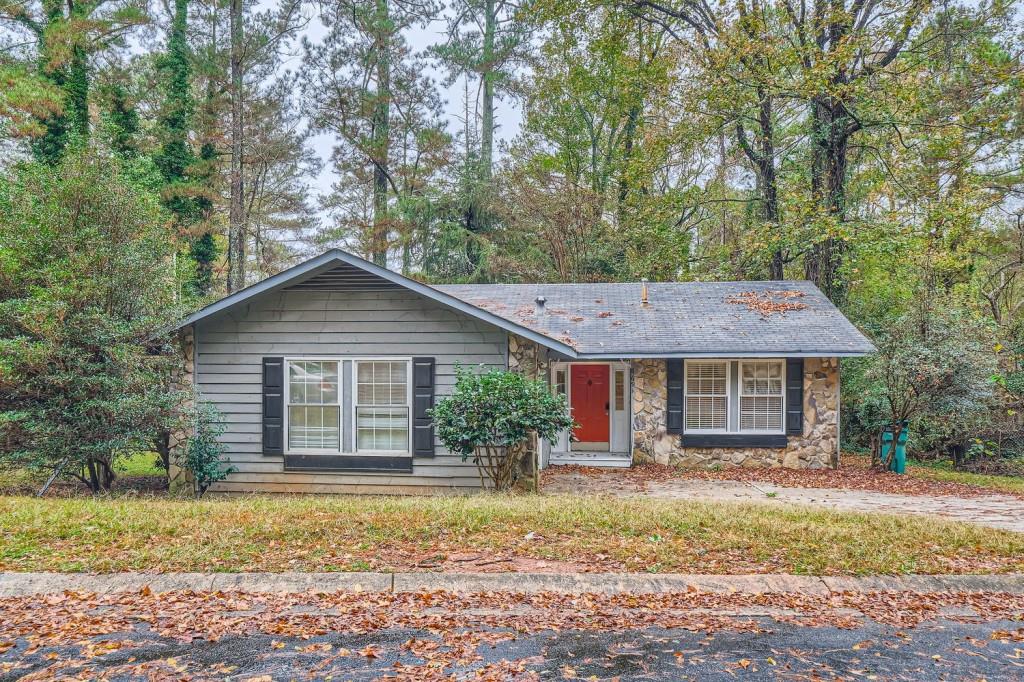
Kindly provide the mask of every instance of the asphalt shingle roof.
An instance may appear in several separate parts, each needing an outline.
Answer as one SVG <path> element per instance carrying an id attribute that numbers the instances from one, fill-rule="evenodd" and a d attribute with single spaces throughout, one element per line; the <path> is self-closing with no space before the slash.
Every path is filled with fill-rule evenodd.
<path id="1" fill-rule="evenodd" d="M 580 355 L 637 356 L 863 355 L 875 351 L 869 340 L 809 281 L 770 282 L 700 282 L 648 284 L 649 305 L 641 306 L 641 283 L 437 285 L 433 288 L 575 348 Z M 772 303 L 785 302 L 782 311 L 763 313 L 764 306 L 748 306 L 741 295 L 755 293 L 755 301 Z M 543 312 L 538 312 L 535 299 L 543 295 L 546 300 Z"/>

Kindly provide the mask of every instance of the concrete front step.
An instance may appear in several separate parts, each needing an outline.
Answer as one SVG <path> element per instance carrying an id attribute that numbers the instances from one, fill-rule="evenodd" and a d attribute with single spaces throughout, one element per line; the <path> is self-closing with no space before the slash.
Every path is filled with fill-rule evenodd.
<path id="1" fill-rule="evenodd" d="M 629 468 L 632 463 L 631 456 L 627 453 L 593 452 L 574 452 L 570 453 L 551 453 L 548 464 L 555 465 L 575 465 L 610 468 Z"/>

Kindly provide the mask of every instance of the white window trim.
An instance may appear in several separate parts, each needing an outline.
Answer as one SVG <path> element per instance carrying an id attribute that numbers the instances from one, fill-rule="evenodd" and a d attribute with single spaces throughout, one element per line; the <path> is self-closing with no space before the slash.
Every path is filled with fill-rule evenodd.
<path id="1" fill-rule="evenodd" d="M 738 373 L 735 393 L 733 389 L 733 361 L 729 359 L 702 358 L 693 360 L 684 360 L 683 383 L 683 432 L 691 434 L 744 434 L 777 435 L 786 433 L 787 399 L 786 401 L 787 371 L 786 360 L 778 358 L 763 358 L 739 360 L 737 367 Z M 781 364 L 782 389 L 781 428 L 777 430 L 741 429 L 742 416 L 740 412 L 740 398 L 744 396 L 742 389 L 743 364 L 765 363 L 766 362 Z M 686 405 L 689 393 L 687 364 L 692 363 L 725 363 L 726 370 L 727 427 L 723 429 L 691 429 L 686 427 Z M 727 425 L 735 407 L 737 417 L 736 430 L 730 430 Z"/>
<path id="2" fill-rule="evenodd" d="M 787 409 L 786 399 L 787 377 L 787 365 L 784 359 L 751 359 L 739 361 L 738 368 L 739 373 L 737 384 L 737 432 L 753 434 L 785 434 Z M 749 364 L 763 364 L 766 363 L 781 365 L 781 394 L 782 402 L 781 406 L 780 429 L 776 430 L 758 429 L 742 429 L 742 407 L 739 400 L 744 397 L 775 397 L 770 394 L 764 396 L 748 395 L 743 392 L 743 366 Z"/>
<path id="3" fill-rule="evenodd" d="M 350 427 L 352 436 L 353 454 L 364 455 L 378 455 L 391 456 L 412 454 L 413 416 L 412 396 L 413 370 L 411 357 L 363 357 L 361 358 L 352 358 L 351 410 L 350 419 Z M 406 375 L 406 401 L 405 406 L 407 410 L 407 438 L 405 450 L 361 450 L 358 446 L 357 415 L 358 407 L 358 370 L 357 366 L 359 362 L 403 362 L 407 364 Z"/>
<path id="4" fill-rule="evenodd" d="M 352 454 L 364 456 L 412 456 L 412 409 L 413 380 L 412 356 L 317 356 L 289 356 L 284 358 L 284 389 L 283 442 L 285 455 L 300 454 L 306 455 L 315 454 L 335 455 L 343 453 L 346 433 L 345 428 L 352 436 Z M 356 410 L 357 372 L 355 363 L 360 361 L 407 362 L 407 387 L 406 402 L 409 424 L 406 450 L 383 451 L 379 450 L 358 450 L 356 423 Z M 291 362 L 338 362 L 338 399 L 340 428 L 338 449 L 309 449 L 291 448 L 289 444 L 290 416 L 289 412 L 290 400 L 290 383 L 289 370 Z M 345 389 L 342 362 L 352 361 L 351 383 L 348 387 L 351 393 L 351 410 L 345 415 Z"/>
<path id="5" fill-rule="evenodd" d="M 684 433 L 699 434 L 725 434 L 732 433 L 728 428 L 729 417 L 731 409 L 731 401 L 730 388 L 732 384 L 732 364 L 729 360 L 719 359 L 701 359 L 692 361 L 684 360 L 683 375 L 683 425 Z M 697 364 L 725 364 L 726 370 L 726 388 L 725 392 L 726 402 L 726 429 L 690 429 L 686 427 L 686 404 L 689 396 L 688 369 L 690 362 Z M 705 394 L 693 394 L 698 397 Z"/>
<path id="6" fill-rule="evenodd" d="M 284 361 L 284 408 L 283 412 L 284 432 L 284 454 L 337 454 L 341 452 L 344 436 L 343 426 L 344 410 L 343 378 L 341 360 L 333 357 L 313 356 L 300 356 L 296 357 L 286 357 Z M 290 367 L 293 362 L 337 362 L 338 380 L 338 400 L 337 405 L 339 409 L 339 444 L 337 449 L 311 448 L 290 448 L 290 421 L 291 395 Z M 328 403 L 333 406 L 335 403 Z"/>

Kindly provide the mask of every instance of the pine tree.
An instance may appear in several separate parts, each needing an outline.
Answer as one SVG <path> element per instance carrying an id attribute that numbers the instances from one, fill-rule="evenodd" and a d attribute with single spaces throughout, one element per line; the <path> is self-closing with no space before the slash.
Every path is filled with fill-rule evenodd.
<path id="1" fill-rule="evenodd" d="M 410 52 L 401 31 L 432 16 L 434 8 L 426 5 L 408 6 L 396 2 L 393 8 L 387 0 L 339 0 L 323 9 L 322 20 L 330 29 L 322 44 L 305 43 L 306 63 L 303 80 L 306 107 L 315 130 L 335 133 L 340 140 L 334 159 L 343 177 L 328 205 L 353 202 L 369 210 L 342 210 L 345 223 L 353 226 L 362 251 L 378 265 L 387 264 L 388 249 L 399 231 L 392 211 L 393 200 L 405 192 L 402 174 L 407 159 L 417 159 L 420 142 L 432 143 L 430 132 L 438 130 L 440 105 L 434 84 L 423 76 L 423 63 Z"/>
<path id="2" fill-rule="evenodd" d="M 524 18 L 517 3 L 504 0 L 459 0 L 453 4 L 447 42 L 430 47 L 429 53 L 439 59 L 448 72 L 448 84 L 460 77 L 479 79 L 479 149 L 472 156 L 474 163 L 465 202 L 465 228 L 472 233 L 486 232 L 493 220 L 489 207 L 494 160 L 494 143 L 496 127 L 496 99 L 500 91 L 508 89 L 513 81 L 515 68 L 522 63 L 531 28 Z M 479 265 L 479 254 L 472 248 L 470 260 Z"/>
<path id="3" fill-rule="evenodd" d="M 76 140 L 83 144 L 89 139 L 92 68 L 90 64 L 94 55 L 123 45 L 124 36 L 147 19 L 141 0 L 120 0 L 108 2 L 92 2 L 88 0 L 41 0 L 38 5 L 34 2 L 18 3 L 0 3 L 0 18 L 8 20 L 23 33 L 25 42 L 32 45 L 35 53 L 33 69 L 43 81 L 60 93 L 60 108 L 41 107 L 35 112 L 43 132 L 31 138 L 31 149 L 36 159 L 52 165 L 60 162 L 69 144 Z"/>
<path id="4" fill-rule="evenodd" d="M 154 160 L 165 181 L 164 204 L 174 215 L 179 237 L 189 243 L 189 254 L 196 264 L 196 271 L 192 286 L 197 295 L 204 296 L 209 293 L 212 276 L 212 264 L 218 255 L 215 241 L 207 229 L 193 238 L 189 230 L 205 221 L 211 208 L 211 202 L 198 191 L 191 173 L 197 160 L 190 141 L 194 111 L 194 100 L 192 94 L 192 70 L 187 37 L 189 0 L 175 0 L 174 9 L 166 53 L 159 62 L 159 69 L 163 77 L 165 99 L 160 123 L 163 143 Z"/>

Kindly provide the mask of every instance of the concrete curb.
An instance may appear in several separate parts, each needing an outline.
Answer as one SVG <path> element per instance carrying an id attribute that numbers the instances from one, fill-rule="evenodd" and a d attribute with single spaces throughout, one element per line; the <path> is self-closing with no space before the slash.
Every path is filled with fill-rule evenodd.
<path id="1" fill-rule="evenodd" d="M 331 592 L 341 591 L 370 592 L 407 592 L 445 590 L 453 592 L 505 592 L 526 593 L 543 592 L 620 594 L 669 593 L 691 591 L 725 594 L 795 593 L 824 596 L 845 592 L 905 591 L 922 593 L 935 592 L 1004 592 L 1017 595 L 1024 594 L 1024 574 L 989 575 L 826 577 L 779 575 L 590 574 L 469 573 L 292 573 L 128 573 L 106 574 L 32 573 L 0 573 L 0 598 L 59 593 L 70 591 L 99 593 L 136 592 L 146 587 L 155 592 L 188 590 L 203 591 L 241 591 L 262 593 Z"/>

